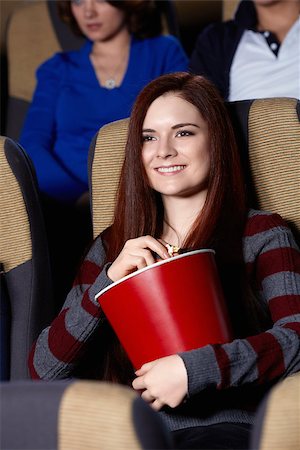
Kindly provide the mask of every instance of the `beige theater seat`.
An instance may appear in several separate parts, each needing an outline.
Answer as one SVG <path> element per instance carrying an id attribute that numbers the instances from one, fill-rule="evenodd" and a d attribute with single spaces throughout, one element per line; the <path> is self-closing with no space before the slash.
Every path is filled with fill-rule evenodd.
<path id="1" fill-rule="evenodd" d="M 232 19 L 234 15 L 235 11 L 237 7 L 240 2 L 240 0 L 223 0 L 223 1 L 222 13 L 223 21 L 226 21 Z"/>
<path id="2" fill-rule="evenodd" d="M 300 446 L 300 373 L 296 373 L 275 385 L 266 397 L 261 404 L 257 413 L 252 437 L 251 450 L 299 450 Z"/>

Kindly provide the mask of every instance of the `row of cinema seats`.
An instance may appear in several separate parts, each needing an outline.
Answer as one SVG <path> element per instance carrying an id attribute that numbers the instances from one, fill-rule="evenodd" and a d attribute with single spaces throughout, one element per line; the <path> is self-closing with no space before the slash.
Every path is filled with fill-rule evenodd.
<path id="1" fill-rule="evenodd" d="M 1 281 L 1 394 L 3 403 L 1 410 L 2 449 L 81 448 L 97 448 L 92 437 L 84 442 L 79 439 L 78 434 L 94 436 L 97 442 L 100 438 L 93 430 L 113 429 L 121 419 L 124 428 L 122 443 L 116 441 L 115 432 L 110 433 L 114 439 L 99 448 L 169 448 L 163 430 L 154 417 L 143 421 L 144 413 L 147 418 L 151 411 L 139 402 L 130 390 L 93 382 L 29 382 L 26 362 L 28 351 L 33 341 L 43 327 L 52 317 L 51 278 L 36 181 L 31 164 L 23 149 L 13 140 L 3 137 L 0 141 L 0 221 L 1 225 L 0 244 Z M 280 98 L 227 103 L 239 143 L 252 202 L 260 208 L 280 213 L 290 224 L 299 242 L 300 222 L 300 100 Z M 119 174 L 115 167 L 121 167 L 127 131 L 127 119 L 103 126 L 91 144 L 89 158 L 89 175 L 94 237 L 111 223 L 115 193 Z M 262 405 L 256 429 L 259 442 L 253 449 L 295 449 L 300 447 L 300 439 L 298 425 L 300 410 L 300 374 L 280 383 Z M 127 397 L 127 410 L 115 412 Z M 137 447 L 125 440 L 134 434 Z M 146 409 L 143 414 L 138 412 L 139 408 Z M 20 432 L 16 433 L 16 424 L 20 426 Z M 154 436 L 157 441 L 146 441 Z M 76 444 L 72 441 L 73 429 L 74 433 Z M 37 433 L 38 422 L 42 426 Z"/>
<path id="2" fill-rule="evenodd" d="M 98 382 L 72 380 L 68 381 L 5 383 L 0 385 L 1 404 L 1 450 L 135 450 L 144 449 L 155 450 L 174 449 L 170 437 L 157 416 L 145 402 L 128 387 Z M 248 450 L 296 450 L 300 449 L 299 432 L 299 375 L 288 378 L 275 386 L 271 392 L 264 400 L 258 410 Z"/>
<path id="3" fill-rule="evenodd" d="M 170 437 L 157 416 L 145 402 L 128 387 L 93 381 L 71 381 L 4 383 L 0 384 L 1 406 L 1 450 L 130 450 L 149 449 L 153 450 L 174 449 Z M 257 412 L 250 443 L 249 450 L 296 450 L 300 449 L 299 426 L 299 412 L 300 388 L 299 375 L 294 375 L 277 384 L 263 401 Z"/>

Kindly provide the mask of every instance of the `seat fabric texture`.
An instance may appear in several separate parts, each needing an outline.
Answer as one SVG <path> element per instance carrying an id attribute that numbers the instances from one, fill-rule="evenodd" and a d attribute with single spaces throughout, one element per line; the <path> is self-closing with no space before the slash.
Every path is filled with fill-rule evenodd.
<path id="1" fill-rule="evenodd" d="M 5 341 L 6 355 L 10 359 L 2 362 L 7 366 L 6 378 L 15 379 L 28 378 L 27 359 L 30 347 L 42 329 L 52 320 L 53 312 L 52 280 L 43 218 L 40 206 L 36 179 L 31 162 L 25 152 L 17 143 L 10 139 L 2 136 L 0 140 L 0 222 L 1 227 L 0 240 L 0 263 L 2 267 L 1 280 L 1 287 L 4 294 L 1 298 L 1 311 L 5 311 L 6 319 L 1 318 L 5 323 L 6 337 Z"/>
<path id="2" fill-rule="evenodd" d="M 253 431 L 251 438 L 250 450 L 298 450 L 300 447 L 300 373 L 297 373 L 276 384 L 262 402 L 256 414 Z"/>
<path id="3" fill-rule="evenodd" d="M 287 222 L 293 231 L 298 243 L 300 243 L 300 131 L 300 101 L 292 98 L 270 98 L 268 99 L 247 100 L 232 102 L 227 104 L 233 123 L 239 147 L 248 189 L 249 204 L 256 208 L 280 214 Z"/>

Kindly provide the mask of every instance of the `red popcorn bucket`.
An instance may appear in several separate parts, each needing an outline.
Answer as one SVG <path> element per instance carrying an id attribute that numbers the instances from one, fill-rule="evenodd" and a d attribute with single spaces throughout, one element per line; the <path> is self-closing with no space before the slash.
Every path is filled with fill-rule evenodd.
<path id="1" fill-rule="evenodd" d="M 189 252 L 159 262 L 128 275 L 99 292 L 96 297 L 130 359 L 136 369 L 140 368 L 143 364 L 158 358 L 197 348 L 208 344 L 228 342 L 231 338 L 231 333 L 228 316 L 214 257 L 214 251 L 210 249 L 204 249 Z"/>

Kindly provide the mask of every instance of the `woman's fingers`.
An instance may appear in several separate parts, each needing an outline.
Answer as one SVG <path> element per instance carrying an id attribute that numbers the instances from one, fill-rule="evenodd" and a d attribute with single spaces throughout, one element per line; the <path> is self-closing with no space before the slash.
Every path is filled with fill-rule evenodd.
<path id="1" fill-rule="evenodd" d="M 148 248 L 154 252 L 158 255 L 159 255 L 161 259 L 166 259 L 170 258 L 170 256 L 167 251 L 166 247 L 159 241 L 151 236 L 146 236 L 142 238 L 144 238 L 144 242 L 147 244 L 147 248 Z"/>
<path id="2" fill-rule="evenodd" d="M 147 390 L 144 390 L 141 394 L 141 396 L 143 399 L 144 400 L 148 403 L 150 403 L 154 401 L 155 400 L 156 400 L 154 396 L 150 394 L 151 393 Z"/>
<path id="3" fill-rule="evenodd" d="M 131 254 L 131 258 L 135 258 L 136 267 L 139 269 L 150 265 L 154 263 L 156 261 L 155 260 L 151 252 L 147 249 L 141 249 L 137 248 L 135 252 L 135 254 Z"/>
<path id="4" fill-rule="evenodd" d="M 153 409 L 159 410 L 165 405 L 174 408 L 182 403 L 188 392 L 188 379 L 186 367 L 182 359 L 179 355 L 175 354 L 155 360 L 145 364 L 135 372 L 137 376 L 132 383 L 133 388 L 143 393 L 143 398 L 150 403 Z"/>
<path id="5" fill-rule="evenodd" d="M 132 387 L 136 390 L 142 390 L 146 387 L 144 382 L 144 378 L 140 376 L 139 376 L 133 380 L 132 383 Z"/>
<path id="6" fill-rule="evenodd" d="M 156 360 L 145 363 L 140 367 L 140 368 L 135 371 L 135 373 L 138 377 L 145 374 L 146 373 L 152 368 L 156 361 Z"/>
<path id="7" fill-rule="evenodd" d="M 160 399 L 156 399 L 151 403 L 150 404 L 151 408 L 155 410 L 155 411 L 159 411 L 160 410 L 165 406 L 164 403 L 159 400 Z"/>
<path id="8" fill-rule="evenodd" d="M 142 392 L 141 396 L 143 399 L 145 401 L 150 404 L 150 405 L 154 410 L 158 411 L 164 407 L 165 405 L 164 403 L 157 398 L 156 399 L 153 395 L 152 396 L 148 390 L 146 390 Z"/>
<path id="9" fill-rule="evenodd" d="M 155 263 L 153 253 L 158 254 L 163 259 L 169 258 L 166 248 L 158 241 L 151 236 L 144 236 L 137 238 L 128 240 L 117 258 L 109 268 L 107 274 L 112 281 L 116 281 L 133 272 L 138 269 L 141 269 Z"/>
<path id="10" fill-rule="evenodd" d="M 139 250 L 144 249 L 150 250 L 150 253 L 153 252 L 159 255 L 161 259 L 168 259 L 170 256 L 167 251 L 166 247 L 159 241 L 151 236 L 146 235 L 148 236 L 142 236 L 138 238 L 129 240 L 125 243 L 124 250 L 127 249 L 130 253 L 134 254 L 139 251 Z"/>

